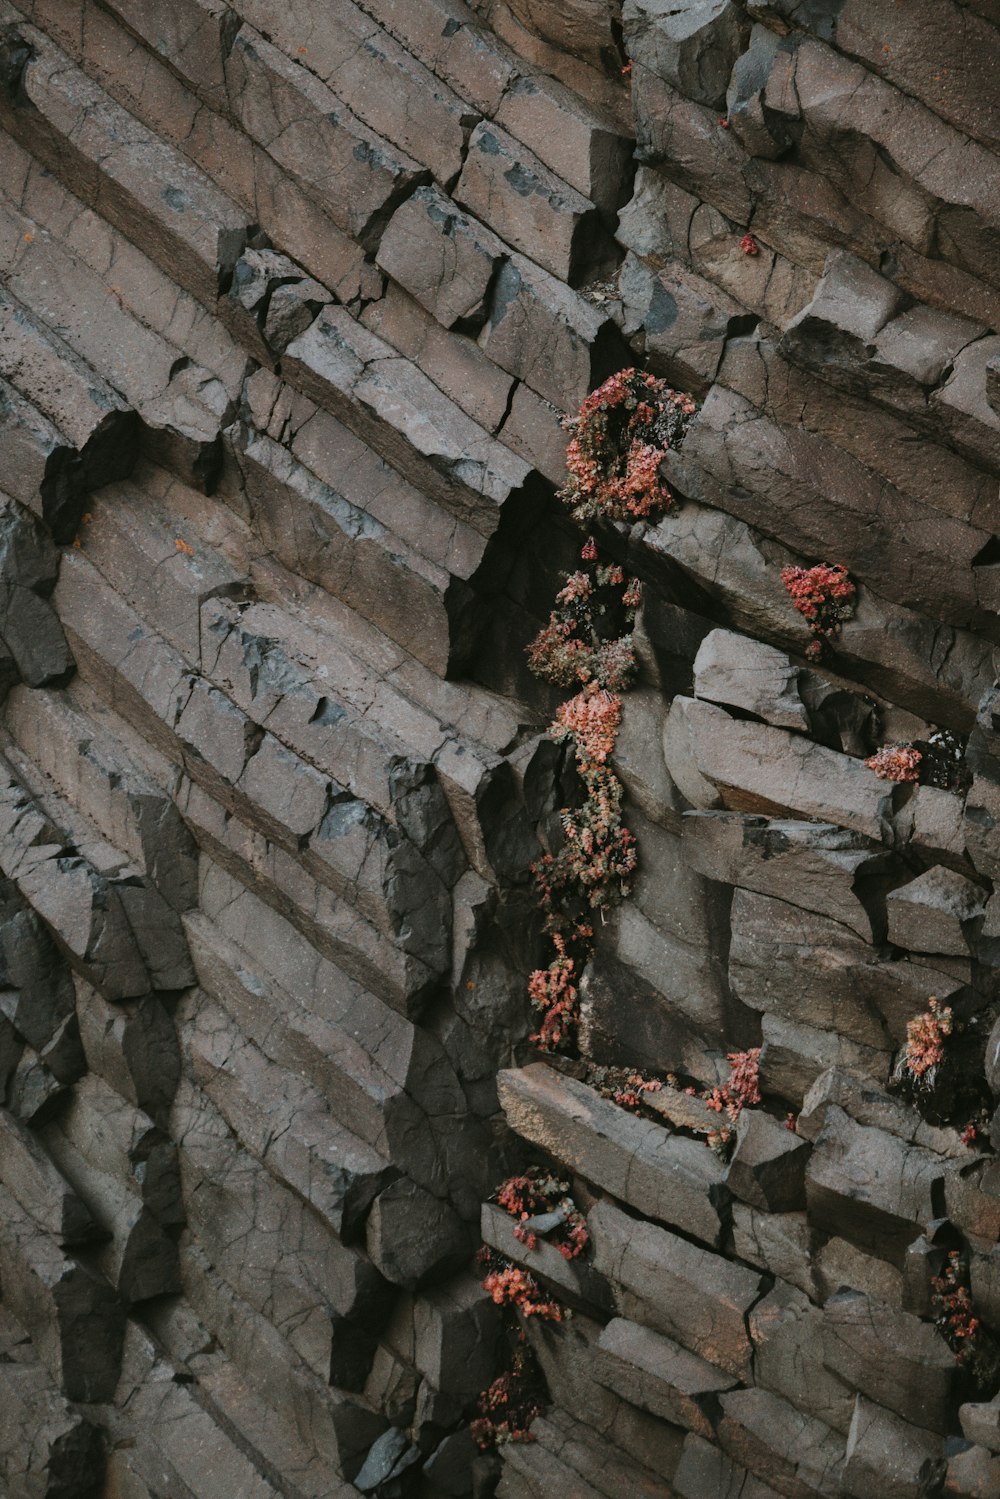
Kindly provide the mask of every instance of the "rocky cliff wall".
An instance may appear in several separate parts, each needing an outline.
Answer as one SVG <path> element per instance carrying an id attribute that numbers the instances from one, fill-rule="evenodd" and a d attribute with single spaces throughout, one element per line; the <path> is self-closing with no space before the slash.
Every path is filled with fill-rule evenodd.
<path id="1" fill-rule="evenodd" d="M 997 1173 L 1000 748 L 994 657 L 1000 638 L 1000 5 L 984 0 L 131 0 L 0 0 L 0 1318 L 0 1470 L 9 1499 L 324 1499 L 344 1495 L 594 1499 L 1000 1496 L 1000 1178 Z M 614 506 L 583 464 L 586 525 L 566 513 L 566 416 L 611 410 L 631 366 L 651 376 L 646 438 L 625 449 Z M 573 688 L 532 646 L 555 606 L 555 641 L 592 652 Z"/>

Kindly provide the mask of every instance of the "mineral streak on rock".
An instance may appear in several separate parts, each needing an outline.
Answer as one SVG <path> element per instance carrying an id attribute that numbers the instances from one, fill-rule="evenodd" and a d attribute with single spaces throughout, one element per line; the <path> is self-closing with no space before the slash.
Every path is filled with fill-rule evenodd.
<path id="1" fill-rule="evenodd" d="M 1000 1495 L 1000 427 L 1000 5 L 990 0 L 502 0 L 0 0 L 0 1492 L 8 1499 L 930 1499 Z M 581 586 L 581 552 L 632 599 L 610 758 L 639 857 L 628 900 L 573 916 L 594 931 L 571 978 L 574 1046 L 553 1054 L 532 1043 L 543 931 L 533 867 L 580 841 L 572 747 L 545 732 L 563 693 L 530 672 L 524 651 Z M 554 494 L 566 480 L 567 422 L 608 378 L 634 366 L 694 400 L 684 439 L 653 455 L 661 514 L 619 476 L 619 511 L 648 519 L 577 534 Z M 571 454 L 576 491 L 619 438 L 610 406 L 600 451 Z M 541 1179 L 551 1192 L 523 1221 L 508 1206 Z M 567 714 L 581 728 L 594 684 Z"/>

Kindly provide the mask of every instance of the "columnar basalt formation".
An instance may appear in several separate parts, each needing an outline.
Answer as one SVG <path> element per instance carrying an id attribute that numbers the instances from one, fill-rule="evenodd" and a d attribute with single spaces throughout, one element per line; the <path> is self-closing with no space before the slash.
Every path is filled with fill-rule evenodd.
<path id="1" fill-rule="evenodd" d="M 11 1499 L 408 1499 L 921 1499 L 1000 1496 L 1000 798 L 1000 6 L 978 0 L 0 0 L 0 1490 Z M 526 656 L 588 539 L 562 505 L 568 419 L 597 386 L 634 367 L 689 395 L 696 411 L 658 470 L 673 500 L 639 520 L 597 518 L 584 556 L 642 584 L 611 758 L 639 859 L 630 895 L 595 912 L 564 1033 L 552 1048 L 529 1000 L 529 975 L 549 962 L 533 867 L 562 846 L 561 808 L 580 806 L 572 741 L 547 732 L 564 692 L 533 675 Z"/>

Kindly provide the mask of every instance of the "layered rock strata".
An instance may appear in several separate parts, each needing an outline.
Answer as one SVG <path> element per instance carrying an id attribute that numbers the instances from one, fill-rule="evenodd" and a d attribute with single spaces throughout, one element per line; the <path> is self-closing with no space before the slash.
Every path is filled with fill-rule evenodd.
<path id="1" fill-rule="evenodd" d="M 1000 11 L 992 1 L 330 0 L 0 0 L 0 1488 L 12 1499 L 330 1499 L 347 1495 L 599 1499 L 919 1499 L 1000 1494 L 1000 1362 L 974 1383 L 942 1280 L 958 1264 L 984 1349 L 1000 1334 L 998 986 L 1000 481 Z M 556 702 L 524 658 L 582 541 L 554 495 L 565 476 L 565 417 L 608 375 L 635 364 L 693 394 L 699 411 L 663 468 L 675 499 L 655 523 L 598 526 L 600 547 L 643 580 L 637 662 L 613 758 L 641 855 L 634 894 L 600 927 L 582 983 L 577 1055 L 539 1054 L 525 985 L 543 950 L 530 866 L 558 840 L 558 810 L 573 792 L 568 755 L 545 732 Z M 531 1440 L 481 1453 L 469 1428 L 503 1363 L 504 1326 L 472 1257 L 483 1240 L 574 1314 L 524 1324 L 546 1388 Z M 578 1259 L 517 1238 L 494 1189 L 533 1162 L 568 1177 L 589 1238 Z M 965 1114 L 892 1085 L 931 998 L 948 1010 Z M 857 608 L 818 659 L 780 574 L 823 561 L 848 568 Z M 732 1053 L 758 1050 L 762 1103 L 741 1113 L 725 1161 L 705 1146 Z M 664 1085 L 630 1113 L 595 1086 L 595 1068 L 633 1068 Z M 863 763 L 885 744 L 924 745 L 923 783 L 882 779 Z"/>

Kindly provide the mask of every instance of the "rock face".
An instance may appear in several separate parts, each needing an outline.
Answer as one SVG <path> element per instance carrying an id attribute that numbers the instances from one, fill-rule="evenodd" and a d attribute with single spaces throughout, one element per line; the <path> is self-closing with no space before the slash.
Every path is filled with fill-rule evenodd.
<path id="1" fill-rule="evenodd" d="M 991 0 L 316 0 L 0 0 L 0 1491 L 11 1499 L 636 1499 L 996 1499 L 1000 1491 L 1000 1166 L 1000 498 L 1000 7 Z M 531 866 L 562 837 L 559 810 L 577 793 L 564 750 L 545 734 L 555 701 L 524 660 L 583 544 L 554 495 L 565 477 L 566 419 L 603 380 L 635 364 L 694 396 L 698 414 L 661 466 L 673 503 L 649 524 L 595 526 L 600 549 L 643 581 L 633 641 L 638 666 L 613 756 L 640 856 L 632 897 L 600 925 L 580 983 L 579 1055 L 546 1056 L 534 1044 L 526 977 L 544 960 Z M 484 1451 L 478 1417 L 502 1409 L 515 1315 L 487 1293 L 473 1258 L 479 1242 L 573 1318 L 520 1314 L 523 1356 L 539 1369 L 534 1439 Z M 559 1253 L 564 1204 L 518 1228 L 495 1189 L 537 1162 L 567 1182 L 589 1239 L 581 1256 Z M 822 644 L 782 583 L 785 568 L 846 567 L 854 610 Z M 916 749 L 919 784 L 878 776 L 865 762 L 885 745 Z M 750 1065 L 763 1096 L 732 1091 Z"/>

